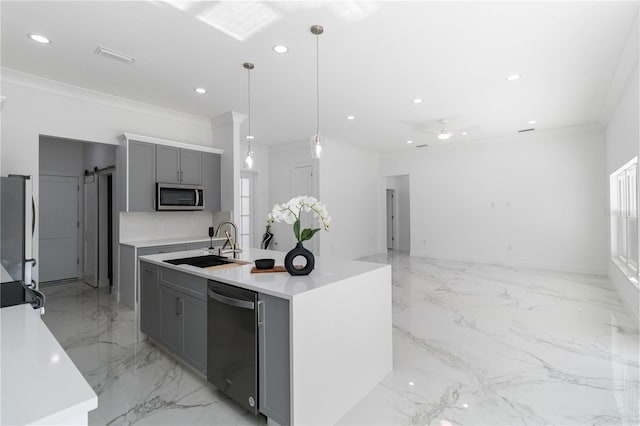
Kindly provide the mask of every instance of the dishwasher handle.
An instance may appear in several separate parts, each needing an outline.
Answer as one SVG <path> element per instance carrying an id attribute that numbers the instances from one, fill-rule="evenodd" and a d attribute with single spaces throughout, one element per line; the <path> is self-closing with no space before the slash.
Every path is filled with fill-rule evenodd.
<path id="1" fill-rule="evenodd" d="M 208 296 L 213 299 L 221 303 L 231 306 L 240 308 L 253 310 L 256 304 L 252 301 L 240 300 L 223 295 L 211 290 L 208 290 Z"/>

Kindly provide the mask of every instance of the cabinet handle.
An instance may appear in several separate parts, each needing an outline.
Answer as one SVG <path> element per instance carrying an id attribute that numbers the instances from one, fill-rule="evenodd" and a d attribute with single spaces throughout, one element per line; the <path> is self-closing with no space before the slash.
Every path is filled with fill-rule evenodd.
<path id="1" fill-rule="evenodd" d="M 257 304 L 258 327 L 259 327 L 263 326 L 264 322 L 264 308 L 263 301 L 258 301 Z"/>
<path id="2" fill-rule="evenodd" d="M 183 182 L 183 172 L 181 169 L 180 174 L 180 181 Z"/>
<path id="3" fill-rule="evenodd" d="M 178 317 L 182 317 L 183 315 L 182 302 L 183 302 L 181 298 L 177 297 L 179 298 L 176 298 L 176 314 Z"/>
<path id="4" fill-rule="evenodd" d="M 181 181 L 180 176 L 180 171 L 177 171 L 177 178 L 176 178 L 179 183 Z"/>

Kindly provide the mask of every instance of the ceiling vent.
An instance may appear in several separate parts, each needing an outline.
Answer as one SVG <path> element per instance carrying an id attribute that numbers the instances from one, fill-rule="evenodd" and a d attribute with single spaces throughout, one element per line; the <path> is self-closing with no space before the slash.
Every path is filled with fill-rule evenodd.
<path id="1" fill-rule="evenodd" d="M 518 130 L 518 133 L 523 133 L 528 132 L 535 131 L 535 128 L 527 128 L 529 129 L 524 129 Z"/>
<path id="2" fill-rule="evenodd" d="M 104 56 L 121 62 L 130 64 L 134 62 L 135 58 L 125 54 L 99 45 L 95 51 L 96 54 Z"/>
<path id="3" fill-rule="evenodd" d="M 429 146 L 426 144 L 419 144 L 421 145 L 416 145 L 416 148 L 424 148 Z"/>

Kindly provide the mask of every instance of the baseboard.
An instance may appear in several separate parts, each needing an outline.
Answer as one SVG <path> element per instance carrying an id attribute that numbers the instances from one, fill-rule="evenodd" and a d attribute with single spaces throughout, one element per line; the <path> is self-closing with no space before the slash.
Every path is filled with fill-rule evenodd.
<path id="1" fill-rule="evenodd" d="M 426 252 L 411 250 L 410 256 L 448 260 L 496 265 L 503 266 L 545 270 L 595 275 L 608 276 L 608 269 L 574 265 L 565 265 L 530 262 L 526 262 L 510 261 L 501 259 L 499 260 L 486 258 L 462 256 L 456 255 Z"/>
<path id="2" fill-rule="evenodd" d="M 617 295 L 619 297 L 627 311 L 638 321 L 640 321 L 640 291 L 635 286 L 617 266 L 611 259 L 609 265 L 609 276 Z"/>

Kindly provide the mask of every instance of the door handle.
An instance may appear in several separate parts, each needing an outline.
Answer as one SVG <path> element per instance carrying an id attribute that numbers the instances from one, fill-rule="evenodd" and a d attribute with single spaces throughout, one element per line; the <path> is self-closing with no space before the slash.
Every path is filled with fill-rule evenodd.
<path id="1" fill-rule="evenodd" d="M 263 301 L 258 301 L 257 303 L 257 307 L 258 327 L 259 327 L 263 326 L 264 322 L 264 306 Z"/>

